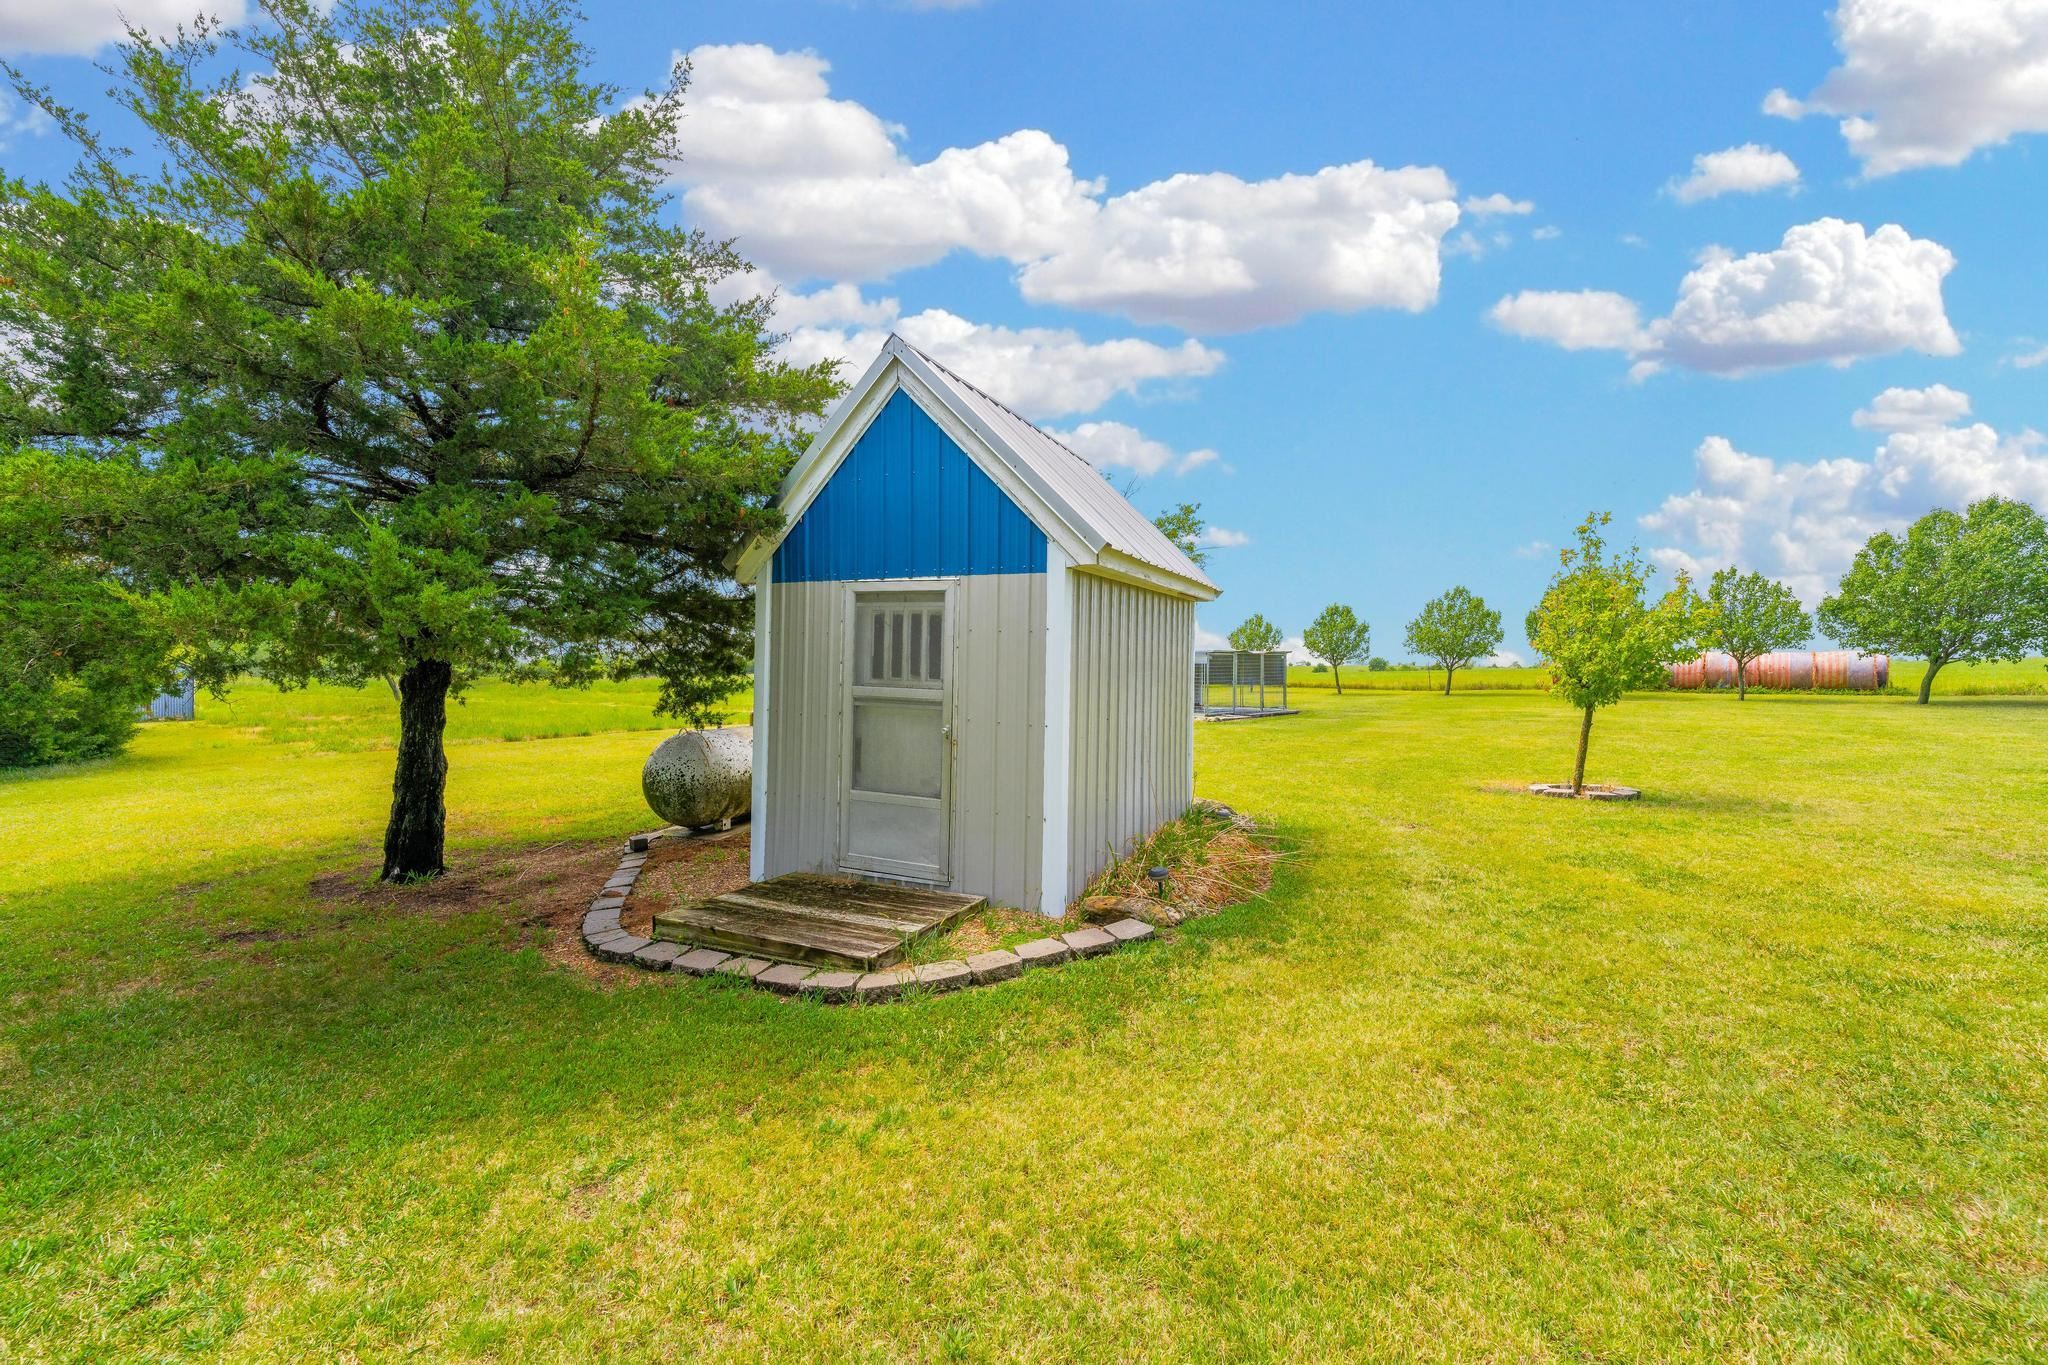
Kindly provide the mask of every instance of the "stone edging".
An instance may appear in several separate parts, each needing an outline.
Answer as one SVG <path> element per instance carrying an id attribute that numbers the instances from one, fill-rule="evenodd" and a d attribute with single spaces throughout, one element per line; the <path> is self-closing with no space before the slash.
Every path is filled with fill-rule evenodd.
<path id="1" fill-rule="evenodd" d="M 783 963 L 636 935 L 619 927 L 623 910 L 654 843 L 682 835 L 666 831 L 632 836 L 616 870 L 582 918 L 581 935 L 586 949 L 600 960 L 655 971 L 674 971 L 696 976 L 733 976 L 775 993 L 838 1003 L 879 1003 L 900 998 L 908 987 L 935 993 L 1011 980 L 1026 970 L 1060 965 L 1073 960 L 1097 956 L 1156 937 L 1154 926 L 1130 917 L 1101 927 L 1087 925 L 1060 935 L 1026 942 L 1011 950 L 997 949 L 953 960 L 867 973 Z"/>
<path id="2" fill-rule="evenodd" d="M 1640 799 L 1640 789 L 1610 784 L 1586 785 L 1582 791 L 1575 792 L 1570 783 L 1534 783 L 1528 788 L 1532 794 L 1551 797 L 1600 801 L 1624 801 Z"/>

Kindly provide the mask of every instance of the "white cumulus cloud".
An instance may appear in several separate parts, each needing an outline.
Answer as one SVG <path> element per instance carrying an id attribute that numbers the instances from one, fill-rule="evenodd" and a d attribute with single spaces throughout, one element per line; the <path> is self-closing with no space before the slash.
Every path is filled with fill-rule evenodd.
<path id="1" fill-rule="evenodd" d="M 24 102 L 4 90 L 0 90 L 0 150 L 6 150 L 19 135 L 42 136 L 54 128 L 54 121 L 38 106 Z"/>
<path id="2" fill-rule="evenodd" d="M 1498 192 L 1482 196 L 1469 196 L 1463 202 L 1463 209 L 1477 218 L 1503 215 L 1520 216 L 1531 214 L 1535 208 L 1533 201 L 1514 199 L 1503 193 Z"/>
<path id="3" fill-rule="evenodd" d="M 244 0 L 5 0 L 0 5 L 0 55 L 89 55 L 125 37 L 130 24 L 154 35 L 166 35 L 204 13 L 237 24 L 247 15 Z"/>
<path id="4" fill-rule="evenodd" d="M 693 220 L 722 235 L 739 236 L 746 257 L 788 278 L 870 279 L 935 261 L 957 248 L 1015 260 L 1046 252 L 1095 210 L 1094 187 L 1073 177 L 1065 149 L 1041 131 L 1024 130 L 969 148 L 949 148 L 927 162 L 912 161 L 896 145 L 904 132 L 854 101 L 831 98 L 826 75 L 830 64 L 816 54 L 745 44 L 699 46 L 688 54 L 692 84 L 679 132 L 684 203 Z"/>
<path id="5" fill-rule="evenodd" d="M 1498 328 L 1518 336 L 1549 341 L 1567 350 L 1597 349 L 1635 351 L 1646 345 L 1638 305 L 1623 295 L 1605 291 L 1530 291 L 1503 298 L 1490 310 L 1489 318 Z"/>
<path id="6" fill-rule="evenodd" d="M 1689 204 L 1731 193 L 1754 193 L 1780 188 L 1796 187 L 1800 181 L 1800 170 L 1786 153 L 1755 143 L 1746 144 L 1695 156 L 1690 175 L 1667 185 L 1667 192 L 1678 201 Z"/>
<path id="7" fill-rule="evenodd" d="M 1613 349 L 1633 356 L 1638 376 L 1670 364 L 1708 373 L 1734 376 L 1816 362 L 1844 366 L 1856 360 L 1910 350 L 1943 357 L 1962 350 L 1944 309 L 1943 281 L 1955 263 L 1953 255 L 1936 241 L 1915 238 L 1894 224 L 1867 233 L 1862 225 L 1828 217 L 1789 229 L 1776 249 L 1742 255 L 1711 248 L 1681 281 L 1671 313 L 1631 332 L 1629 299 L 1599 290 L 1570 293 L 1527 292 L 1501 300 L 1491 315 L 1507 331 L 1577 349 Z"/>
<path id="8" fill-rule="evenodd" d="M 1243 532 L 1219 526 L 1207 526 L 1196 539 L 1199 548 L 1236 548 L 1251 544 L 1251 537 Z"/>
<path id="9" fill-rule="evenodd" d="M 1885 389 L 1870 404 L 1852 415 L 1852 424 L 1861 429 L 1891 432 L 1944 427 L 1970 415 L 1971 405 L 1967 394 L 1938 383 L 1922 389 L 1895 387 Z"/>
<path id="10" fill-rule="evenodd" d="M 1436 168 L 1387 169 L 1365 161 L 1251 183 L 1223 173 L 1177 175 L 1105 201 L 1099 213 L 1042 259 L 1023 265 L 1018 285 L 1026 298 L 1207 332 L 1229 332 L 1288 322 L 1315 311 L 1353 312 L 1371 307 L 1423 311 L 1436 302 L 1442 238 L 1459 220 L 1452 181 Z"/>
<path id="11" fill-rule="evenodd" d="M 1837 364 L 1910 349 L 1937 356 L 1957 354 L 1962 347 L 1946 316 L 1941 286 L 1955 263 L 1952 253 L 1934 241 L 1914 238 L 1898 225 L 1885 225 L 1868 234 L 1860 224 L 1827 218 L 1788 229 L 1778 249 L 1741 256 L 1713 252 L 1682 280 L 1672 313 L 1652 329 L 1657 354 L 1675 363 L 1707 372 L 1737 374 L 1819 361 Z"/>
<path id="12" fill-rule="evenodd" d="M 1055 430 L 1050 433 L 1099 469 L 1106 471 L 1123 470 L 1142 477 L 1151 477 L 1167 471 L 1184 474 L 1214 462 L 1220 457 L 1214 449 L 1202 448 L 1182 453 L 1124 423 L 1113 421 L 1093 421 L 1080 424 L 1069 430 Z"/>
<path id="13" fill-rule="evenodd" d="M 675 172 L 690 220 L 738 241 L 744 256 L 787 279 L 845 281 L 880 278 L 963 251 L 1013 263 L 1025 298 L 1211 332 L 1237 331 L 1294 320 L 1309 312 L 1428 308 L 1438 297 L 1441 241 L 1461 216 L 1454 183 L 1436 167 L 1381 168 L 1368 160 L 1250 182 L 1225 173 L 1184 173 L 1111 196 L 1102 181 L 1076 177 L 1066 148 L 1043 131 L 1028 129 L 917 161 L 902 150 L 903 128 L 830 93 L 827 61 L 815 54 L 746 44 L 699 46 L 686 55 L 693 75 Z"/>
<path id="14" fill-rule="evenodd" d="M 1868 176 L 1879 177 L 1914 168 L 1958 165 L 1980 148 L 2002 144 L 2018 134 L 2048 131 L 2048 0 L 1841 0 L 1832 19 L 1842 63 L 1803 101 L 1776 89 L 1765 98 L 1764 111 L 1784 118 L 1820 113 L 1838 116 L 1841 133 Z"/>
<path id="15" fill-rule="evenodd" d="M 1133 394 L 1149 386 L 1202 378 L 1214 373 L 1223 363 L 1223 354 L 1190 338 L 1173 347 L 1131 337 L 1091 343 L 1070 329 L 1012 328 L 974 322 L 941 309 L 930 309 L 899 319 L 893 329 L 906 340 L 1025 415 L 1035 419 L 1093 411 L 1120 394 Z M 791 329 L 781 355 L 797 365 L 833 358 L 845 360 L 847 373 L 856 375 L 870 363 L 888 337 L 887 327 L 804 326 Z"/>
<path id="16" fill-rule="evenodd" d="M 1741 451 L 1723 436 L 1710 436 L 1697 448 L 1697 484 L 1642 518 L 1641 525 L 1664 539 L 1651 553 L 1663 565 L 1702 573 L 1734 563 L 1786 580 L 1810 607 L 1831 591 L 1867 537 L 1882 529 L 1899 530 L 1935 506 L 1959 507 L 1994 493 L 2042 504 L 2048 497 L 2048 455 L 2039 432 L 2001 433 L 1983 422 L 1963 424 L 1960 412 L 1953 422 L 1893 428 L 1870 458 L 1827 458 L 1809 462 L 1781 461 Z M 1929 406 L 1968 409 L 1968 398 L 1951 390 Z M 1864 413 L 1883 406 L 1882 396 Z"/>

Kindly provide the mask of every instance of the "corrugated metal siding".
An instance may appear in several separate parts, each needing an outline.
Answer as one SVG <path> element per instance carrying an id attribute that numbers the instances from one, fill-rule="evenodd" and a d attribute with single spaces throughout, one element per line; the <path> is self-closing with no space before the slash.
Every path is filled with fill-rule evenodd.
<path id="1" fill-rule="evenodd" d="M 1191 601 L 1089 574 L 1070 574 L 1073 594 L 1073 706 L 1068 900 L 1078 895 L 1093 876 L 1167 822 L 1183 814 L 1192 799 L 1188 670 L 1193 648 L 1194 612 Z"/>
<path id="2" fill-rule="evenodd" d="M 957 582 L 951 623 L 954 739 L 949 889 L 986 895 L 999 904 L 1034 908 L 1039 902 L 1043 813 L 1045 574 L 972 575 Z M 848 583 L 837 581 L 782 582 L 772 583 L 766 820 L 757 818 L 756 837 L 767 838 L 766 875 L 797 871 L 837 872 L 844 743 Z M 915 582 L 873 584 L 915 590 Z"/>
<path id="3" fill-rule="evenodd" d="M 158 720 L 194 720 L 196 715 L 196 683 L 186 679 L 176 690 L 159 695 L 148 704 L 145 712 L 150 718 Z"/>
<path id="4" fill-rule="evenodd" d="M 887 402 L 775 552 L 772 577 L 779 583 L 992 574 L 1044 574 L 1047 542 L 1043 533 L 908 395 L 899 391 Z"/>

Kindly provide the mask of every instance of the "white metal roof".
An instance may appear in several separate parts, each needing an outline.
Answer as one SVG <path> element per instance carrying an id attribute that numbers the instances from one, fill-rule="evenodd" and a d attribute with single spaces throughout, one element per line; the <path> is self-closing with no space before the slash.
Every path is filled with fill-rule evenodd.
<path id="1" fill-rule="evenodd" d="M 872 397 L 883 384 L 935 398 L 1011 474 L 1009 492 L 1035 494 L 1015 499 L 1053 539 L 1086 552 L 1077 561 L 1178 594 L 1209 601 L 1219 595 L 1220 590 L 1189 557 L 1115 489 L 1089 462 L 998 400 L 894 334 L 869 369 L 845 396 L 785 482 L 778 500 L 785 514 L 784 532 L 797 521 L 861 432 L 851 419 L 876 410 Z M 741 556 L 738 570 L 743 581 L 753 581 L 780 537 L 760 539 Z M 921 383 L 904 385 L 900 371 L 906 371 Z"/>

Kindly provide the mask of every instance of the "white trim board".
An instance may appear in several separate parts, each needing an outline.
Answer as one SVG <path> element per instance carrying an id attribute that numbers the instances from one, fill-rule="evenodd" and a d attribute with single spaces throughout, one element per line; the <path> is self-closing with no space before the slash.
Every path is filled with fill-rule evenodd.
<path id="1" fill-rule="evenodd" d="M 1041 815 L 1040 913 L 1056 918 L 1065 912 L 1068 892 L 1072 747 L 1072 694 L 1073 576 L 1067 555 L 1049 544 L 1045 588 L 1045 661 Z"/>
<path id="2" fill-rule="evenodd" d="M 772 823 L 768 816 L 769 701 L 771 684 L 773 564 L 765 564 L 755 584 L 755 639 L 752 754 L 749 842 L 749 880 L 757 882 L 767 879 L 769 831 Z"/>

